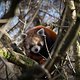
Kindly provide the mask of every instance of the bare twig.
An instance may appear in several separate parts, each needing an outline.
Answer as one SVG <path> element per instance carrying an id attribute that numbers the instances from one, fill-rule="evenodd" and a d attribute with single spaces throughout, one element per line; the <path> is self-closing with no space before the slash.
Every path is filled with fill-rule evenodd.
<path id="1" fill-rule="evenodd" d="M 68 61 L 69 61 L 71 67 L 74 73 L 76 73 L 76 72 L 73 66 L 70 58 L 67 52 L 66 51 Z"/>
<path id="2" fill-rule="evenodd" d="M 8 21 L 8 19 L 0 19 L 0 23 L 7 23 Z"/>
<path id="3" fill-rule="evenodd" d="M 35 13 L 31 20 L 26 26 L 25 31 L 28 29 L 29 29 L 30 26 L 38 13 L 42 5 L 42 1 L 44 0 L 40 0 L 37 11 Z"/>

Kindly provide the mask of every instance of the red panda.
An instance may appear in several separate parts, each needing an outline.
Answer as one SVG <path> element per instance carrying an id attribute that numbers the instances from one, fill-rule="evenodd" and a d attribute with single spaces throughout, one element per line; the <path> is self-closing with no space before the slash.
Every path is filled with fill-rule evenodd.
<path id="1" fill-rule="evenodd" d="M 28 53 L 27 56 L 33 59 L 39 63 L 39 64 L 43 64 L 49 56 L 50 53 L 48 52 L 51 52 L 51 47 L 53 46 L 57 36 L 56 33 L 49 29 L 43 26 L 37 26 L 31 29 L 26 32 L 26 35 L 24 35 L 23 43 L 24 47 L 26 53 Z"/>

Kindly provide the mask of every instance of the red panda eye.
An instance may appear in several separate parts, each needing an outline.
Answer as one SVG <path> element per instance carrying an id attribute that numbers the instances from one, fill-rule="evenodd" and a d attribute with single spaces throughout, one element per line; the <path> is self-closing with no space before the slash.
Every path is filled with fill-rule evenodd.
<path id="1" fill-rule="evenodd" d="M 37 34 L 41 36 L 45 36 L 44 29 L 42 27 L 41 29 L 37 31 Z"/>

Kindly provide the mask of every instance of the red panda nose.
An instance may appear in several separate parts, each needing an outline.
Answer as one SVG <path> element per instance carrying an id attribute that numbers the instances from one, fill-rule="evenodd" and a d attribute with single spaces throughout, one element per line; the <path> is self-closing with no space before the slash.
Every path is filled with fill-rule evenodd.
<path id="1" fill-rule="evenodd" d="M 38 50 L 38 48 L 35 48 L 36 53 Z"/>

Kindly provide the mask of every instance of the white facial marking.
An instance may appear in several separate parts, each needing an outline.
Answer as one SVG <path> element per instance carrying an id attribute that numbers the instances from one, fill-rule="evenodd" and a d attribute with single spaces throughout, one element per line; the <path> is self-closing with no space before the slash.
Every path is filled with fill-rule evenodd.
<path id="1" fill-rule="evenodd" d="M 37 34 L 41 36 L 45 36 L 44 29 L 42 27 L 41 29 L 37 31 Z"/>
<path id="2" fill-rule="evenodd" d="M 38 37 L 33 37 L 32 42 L 35 43 L 36 46 L 40 40 Z"/>
<path id="3" fill-rule="evenodd" d="M 44 44 L 44 42 L 42 41 L 40 43 L 42 47 Z"/>
<path id="4" fill-rule="evenodd" d="M 37 53 L 39 52 L 41 48 L 39 47 L 41 46 L 36 45 L 32 47 L 31 50 L 32 52 Z"/>

